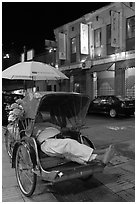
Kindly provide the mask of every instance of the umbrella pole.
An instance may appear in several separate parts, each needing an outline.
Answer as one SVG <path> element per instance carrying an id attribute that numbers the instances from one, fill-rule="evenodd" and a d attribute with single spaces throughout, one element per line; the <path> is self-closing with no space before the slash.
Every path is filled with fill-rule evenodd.
<path id="1" fill-rule="evenodd" d="M 36 86 L 35 81 L 33 75 L 32 77 L 33 84 L 32 87 L 32 92 L 36 92 Z"/>
<path id="2" fill-rule="evenodd" d="M 36 92 L 35 79 L 33 82 L 33 91 Z"/>
<path id="3" fill-rule="evenodd" d="M 27 87 L 26 89 L 26 83 L 24 79 L 24 89 L 26 92 Z"/>

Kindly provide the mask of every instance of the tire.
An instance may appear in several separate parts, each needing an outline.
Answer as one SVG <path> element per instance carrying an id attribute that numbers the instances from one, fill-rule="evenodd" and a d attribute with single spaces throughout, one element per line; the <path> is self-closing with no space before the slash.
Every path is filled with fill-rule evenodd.
<path id="1" fill-rule="evenodd" d="M 35 191 L 37 179 L 37 175 L 33 173 L 32 168 L 33 170 L 33 164 L 31 160 L 29 150 L 24 145 L 20 145 L 17 150 L 16 154 L 15 169 L 16 174 L 17 182 L 21 191 L 25 196 L 30 197 L 33 193 Z"/>
<path id="2" fill-rule="evenodd" d="M 115 109 L 110 109 L 109 114 L 111 118 L 115 118 L 117 115 L 117 113 Z"/>

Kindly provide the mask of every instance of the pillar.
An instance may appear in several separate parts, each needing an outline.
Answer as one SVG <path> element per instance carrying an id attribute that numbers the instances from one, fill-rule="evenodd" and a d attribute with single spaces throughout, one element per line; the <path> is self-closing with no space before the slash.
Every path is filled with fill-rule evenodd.
<path id="1" fill-rule="evenodd" d="M 117 62 L 116 64 L 115 71 L 115 95 L 118 95 L 125 96 L 125 70 L 121 68 L 121 69 L 117 66 Z"/>

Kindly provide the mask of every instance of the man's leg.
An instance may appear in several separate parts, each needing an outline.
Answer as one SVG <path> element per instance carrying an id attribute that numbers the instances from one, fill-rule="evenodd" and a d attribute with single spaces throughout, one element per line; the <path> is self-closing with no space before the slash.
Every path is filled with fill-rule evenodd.
<path id="1" fill-rule="evenodd" d="M 98 155 L 102 154 L 107 153 L 105 152 L 109 149 L 107 148 L 103 149 L 96 149 L 92 152 L 95 154 L 100 154 Z"/>
<path id="2" fill-rule="evenodd" d="M 107 164 L 113 157 L 115 152 L 114 147 L 113 145 L 110 145 L 108 149 L 104 155 L 103 162 L 103 163 Z"/>
<path id="3" fill-rule="evenodd" d="M 83 144 L 81 144 L 75 140 L 71 139 L 67 138 L 69 139 L 50 139 L 46 140 L 46 142 L 41 145 L 41 147 L 42 151 L 46 153 L 47 155 L 52 156 L 63 156 L 69 160 L 71 160 L 77 162 L 81 164 L 89 161 L 89 158 L 91 154 L 92 156 L 93 149 Z"/>
<path id="4" fill-rule="evenodd" d="M 102 161 L 105 165 L 106 164 L 113 158 L 115 152 L 114 147 L 113 145 L 110 145 L 109 148 L 101 150 L 95 150 L 94 149 L 93 154 L 96 153 L 97 155 L 95 159 L 98 160 Z M 92 154 L 89 160 L 89 161 L 94 160 L 92 158 Z"/>

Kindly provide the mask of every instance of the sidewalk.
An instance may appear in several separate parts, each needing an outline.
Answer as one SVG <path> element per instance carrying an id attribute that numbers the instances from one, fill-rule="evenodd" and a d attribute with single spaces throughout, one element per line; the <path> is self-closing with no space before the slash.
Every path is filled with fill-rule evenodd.
<path id="1" fill-rule="evenodd" d="M 15 170 L 11 168 L 11 165 L 10 160 L 7 154 L 4 142 L 4 129 L 2 129 L 2 202 L 24 202 L 24 200 L 18 188 L 16 179 L 15 174 Z"/>
<path id="2" fill-rule="evenodd" d="M 108 167 L 106 167 L 103 173 L 103 177 L 101 174 L 96 176 L 93 177 L 95 177 L 105 186 L 115 194 L 121 198 L 126 202 L 135 202 L 135 161 L 126 157 L 122 156 L 123 155 L 118 155 L 113 159 Z"/>
<path id="3" fill-rule="evenodd" d="M 10 160 L 6 151 L 4 140 L 4 129 L 2 129 L 2 202 L 57 202 L 56 198 L 53 195 L 53 194 L 46 189 L 46 193 L 42 194 L 39 192 L 43 189 L 41 188 L 44 187 L 44 192 L 46 187 L 43 185 L 40 186 L 39 180 L 38 182 L 38 186 L 34 195 L 32 198 L 28 198 L 23 195 L 20 190 L 17 183 L 15 173 L 15 169 L 12 169 L 11 166 Z"/>

